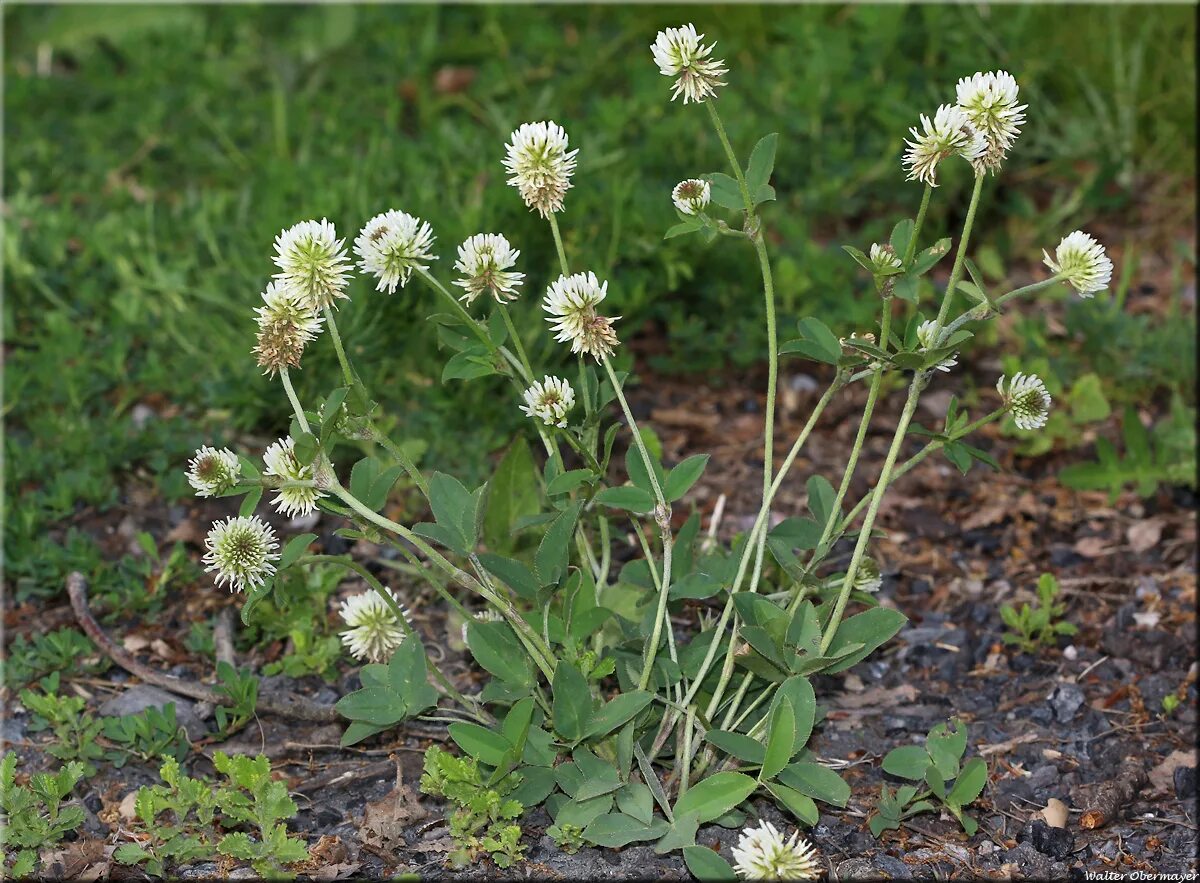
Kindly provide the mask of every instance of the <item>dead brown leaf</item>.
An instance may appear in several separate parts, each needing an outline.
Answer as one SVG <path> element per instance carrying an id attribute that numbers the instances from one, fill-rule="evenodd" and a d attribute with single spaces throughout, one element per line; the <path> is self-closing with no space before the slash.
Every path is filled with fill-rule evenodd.
<path id="1" fill-rule="evenodd" d="M 1073 549 L 1076 553 L 1086 558 L 1106 557 L 1114 553 L 1115 547 L 1108 541 L 1101 537 L 1086 537 L 1079 540 L 1074 544 Z"/>
<path id="2" fill-rule="evenodd" d="M 1189 767 L 1194 768 L 1197 764 L 1197 755 L 1195 751 L 1175 750 L 1149 772 L 1149 781 L 1154 791 L 1169 793 L 1173 791 L 1175 770 L 1180 767 Z"/>
<path id="3" fill-rule="evenodd" d="M 850 709 L 859 709 L 868 707 L 877 708 L 885 708 L 916 700 L 918 694 L 916 688 L 911 684 L 903 684 L 895 688 L 885 687 L 873 687 L 856 694 L 844 693 L 834 698 L 834 705 L 839 708 Z"/>
<path id="4" fill-rule="evenodd" d="M 1161 539 L 1164 523 L 1161 519 L 1146 519 L 1134 523 L 1127 530 L 1126 536 L 1132 550 L 1136 553 L 1141 554 L 1157 546 Z"/>
<path id="5" fill-rule="evenodd" d="M 388 856 L 409 848 L 403 834 L 413 823 L 425 818 L 428 814 L 413 789 L 404 783 L 400 763 L 396 763 L 396 783 L 391 792 L 378 801 L 368 802 L 365 807 L 363 820 L 360 826 L 360 841 L 363 846 L 380 855 Z"/>
<path id="6" fill-rule="evenodd" d="M 46 850 L 41 853 L 42 871 L 43 879 L 66 879 L 92 881 L 108 875 L 115 846 L 110 846 L 100 839 L 75 841 L 58 850 Z"/>

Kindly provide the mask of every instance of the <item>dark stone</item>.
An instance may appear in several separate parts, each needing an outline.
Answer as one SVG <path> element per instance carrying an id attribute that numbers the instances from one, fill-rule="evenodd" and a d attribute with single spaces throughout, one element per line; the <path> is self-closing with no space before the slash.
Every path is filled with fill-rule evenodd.
<path id="1" fill-rule="evenodd" d="M 1056 859 L 1064 859 L 1069 856 L 1074 847 L 1074 836 L 1068 829 L 1051 827 L 1041 819 L 1033 819 L 1027 823 L 1018 836 L 1018 842 L 1028 842 L 1040 853 Z"/>
<path id="2" fill-rule="evenodd" d="M 145 684 L 139 684 L 113 696 L 100 705 L 99 712 L 102 716 L 120 717 L 137 714 L 151 707 L 162 709 L 169 703 L 174 703 L 177 723 L 183 727 L 189 739 L 196 741 L 208 735 L 208 730 L 196 711 L 195 702 L 182 698 L 156 686 Z"/>
<path id="3" fill-rule="evenodd" d="M 94 813 L 99 813 L 103 808 L 103 804 L 98 794 L 91 792 L 83 798 L 83 803 L 87 809 Z"/>
<path id="4" fill-rule="evenodd" d="M 1054 860 L 1038 851 L 1031 842 L 1025 841 L 1006 851 L 1004 859 L 1006 863 L 1015 863 L 1018 868 L 1018 873 L 1014 877 L 1019 878 L 1040 880 L 1061 879 L 1067 877 L 1067 867 L 1062 862 Z"/>
<path id="5" fill-rule="evenodd" d="M 884 873 L 887 879 L 901 879 L 906 880 L 913 879 L 912 870 L 902 861 L 885 853 L 881 853 L 873 857 L 873 862 L 876 868 Z"/>
<path id="6" fill-rule="evenodd" d="M 1087 700 L 1081 688 L 1077 685 L 1069 683 L 1061 683 L 1056 686 L 1049 698 L 1049 702 L 1054 712 L 1056 719 L 1061 723 L 1069 723 L 1076 715 Z"/>
<path id="7" fill-rule="evenodd" d="M 1180 766 L 1175 769 L 1173 777 L 1174 787 L 1177 798 L 1185 800 L 1194 798 L 1197 793 L 1196 768 Z"/>

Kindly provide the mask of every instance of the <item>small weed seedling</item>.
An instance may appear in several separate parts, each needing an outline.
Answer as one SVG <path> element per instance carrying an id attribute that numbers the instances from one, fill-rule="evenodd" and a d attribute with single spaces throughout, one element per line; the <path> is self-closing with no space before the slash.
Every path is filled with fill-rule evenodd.
<path id="1" fill-rule="evenodd" d="M 522 816 L 524 806 L 510 796 L 521 778 L 517 775 L 493 776 L 485 783 L 476 760 L 470 757 L 458 758 L 435 746 L 426 753 L 420 786 L 424 793 L 443 797 L 457 807 L 450 819 L 450 833 L 457 847 L 448 857 L 455 867 L 464 867 L 489 854 L 498 867 L 506 868 L 522 858 L 525 847 L 520 845 L 521 828 L 512 821 Z"/>
<path id="2" fill-rule="evenodd" d="M 0 763 L 0 843 L 4 847 L 5 862 L 2 868 L 5 876 L 15 879 L 31 877 L 37 865 L 38 850 L 56 843 L 84 822 L 84 812 L 80 806 L 62 805 L 85 774 L 84 764 L 72 761 L 63 766 L 57 774 L 39 773 L 32 776 L 28 786 L 15 785 L 16 753 L 8 752 Z M 9 858 L 15 859 L 10 867 L 7 863 Z"/>
<path id="3" fill-rule="evenodd" d="M 1075 635 L 1078 629 L 1072 624 L 1061 619 L 1066 609 L 1065 604 L 1055 602 L 1060 590 L 1057 579 L 1051 573 L 1043 573 L 1038 581 L 1037 588 L 1038 603 L 1035 608 L 1024 602 L 1019 612 L 1009 604 L 1000 607 L 1001 617 L 1010 630 L 1001 637 L 1004 643 L 1017 646 L 1022 652 L 1035 653 L 1042 647 L 1054 647 L 1059 636 Z"/>
<path id="4" fill-rule="evenodd" d="M 214 688 L 215 692 L 229 698 L 232 704 L 228 706 L 218 705 L 214 712 L 218 728 L 218 738 L 225 739 L 242 728 L 254 718 L 258 694 L 259 680 L 250 669 L 237 670 L 229 663 L 222 661 L 217 664 L 216 670 L 218 681 Z"/>
<path id="5" fill-rule="evenodd" d="M 936 725 L 928 735 L 924 746 L 903 746 L 888 752 L 883 761 L 884 772 L 923 784 L 901 786 L 894 794 L 884 784 L 876 811 L 869 821 L 870 830 L 878 838 L 883 831 L 898 829 L 903 820 L 919 813 L 933 811 L 936 807 L 934 800 L 957 819 L 969 837 L 975 833 L 978 824 L 963 810 L 981 794 L 987 782 L 987 765 L 981 757 L 973 758 L 965 764 L 961 764 L 966 747 L 967 726 L 956 720 L 951 722 L 953 729 L 944 724 Z"/>
<path id="6" fill-rule="evenodd" d="M 88 777 L 95 774 L 96 768 L 92 762 L 104 758 L 104 751 L 96 741 L 103 728 L 103 721 L 97 719 L 85 709 L 86 701 L 81 697 L 58 695 L 59 675 L 55 672 L 40 681 L 40 687 L 44 692 L 35 692 L 29 688 L 20 692 L 21 703 L 33 714 L 28 728 L 30 732 L 52 731 L 53 740 L 44 747 L 47 753 L 63 761 L 79 761 Z"/>
<path id="7" fill-rule="evenodd" d="M 59 672 L 69 677 L 75 674 L 102 672 L 110 666 L 109 660 L 99 654 L 92 642 L 80 631 L 68 627 L 37 636 L 31 640 L 22 635 L 16 637 L 8 649 L 4 667 L 4 681 L 10 690 L 17 690 L 48 674 Z"/>
<path id="8" fill-rule="evenodd" d="M 175 703 L 167 703 L 162 709 L 150 707 L 136 714 L 119 717 L 106 717 L 102 719 L 104 738 L 116 746 L 104 756 L 118 768 L 122 767 L 131 756 L 147 761 L 168 755 L 181 762 L 186 756 L 190 748 L 186 733 L 176 720 Z"/>
<path id="9" fill-rule="evenodd" d="M 166 785 L 140 788 L 135 804 L 142 839 L 118 847 L 113 858 L 126 865 L 145 864 L 148 874 L 161 876 L 168 867 L 175 868 L 197 861 L 212 859 L 216 853 L 249 862 L 259 875 L 273 879 L 293 876 L 283 867 L 308 858 L 305 841 L 289 836 L 284 822 L 298 811 L 284 783 L 271 778 L 269 762 L 266 757 L 229 756 L 217 751 L 212 759 L 218 771 L 227 776 L 227 784 L 216 788 L 209 782 L 184 776 L 177 761 L 167 758 L 159 773 Z M 230 829 L 242 826 L 252 827 L 252 832 L 220 833 L 219 829 Z"/>

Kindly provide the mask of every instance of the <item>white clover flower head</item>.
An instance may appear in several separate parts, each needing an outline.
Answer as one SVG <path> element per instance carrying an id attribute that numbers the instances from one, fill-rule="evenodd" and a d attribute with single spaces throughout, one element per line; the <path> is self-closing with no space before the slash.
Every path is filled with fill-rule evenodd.
<path id="1" fill-rule="evenodd" d="M 284 286 L 298 295 L 311 312 L 315 313 L 324 307 L 333 305 L 336 299 L 349 297 L 344 291 L 351 274 L 350 261 L 344 249 L 344 240 L 337 239 L 335 228 L 331 222 L 321 219 L 301 222 L 281 232 L 275 239 L 276 256 L 272 260 L 281 270 L 275 276 Z"/>
<path id="2" fill-rule="evenodd" d="M 1001 376 L 997 383 L 997 389 L 1005 405 L 1010 411 L 1018 428 L 1027 431 L 1037 430 L 1045 426 L 1052 402 L 1051 397 L 1043 381 L 1036 375 L 1025 375 L 1018 372 L 1005 387 L 1005 376 Z"/>
<path id="3" fill-rule="evenodd" d="M 662 75 L 669 77 L 678 77 L 673 87 L 672 101 L 683 95 L 685 104 L 692 102 L 703 102 L 706 98 L 716 95 L 717 87 L 726 85 L 720 78 L 728 72 L 723 60 L 709 58 L 715 47 L 715 43 L 708 46 L 702 44 L 704 34 L 698 34 L 692 23 L 680 27 L 664 29 L 657 34 L 655 42 L 651 46 L 652 56 Z"/>
<path id="4" fill-rule="evenodd" d="M 711 194 L 711 186 L 709 182 L 701 179 L 687 179 L 678 183 L 672 190 L 672 199 L 677 209 L 684 214 L 691 215 L 700 214 L 709 205 Z"/>
<path id="5" fill-rule="evenodd" d="M 216 571 L 216 583 L 219 587 L 228 581 L 231 590 L 244 591 L 248 585 L 251 589 L 263 585 L 275 572 L 274 562 L 280 558 L 276 550 L 279 546 L 272 528 L 256 516 L 230 516 L 226 520 L 214 522 L 205 540 L 206 552 L 202 558 L 208 572 Z"/>
<path id="6" fill-rule="evenodd" d="M 552 121 L 523 124 L 512 133 L 503 164 L 510 176 L 506 183 L 516 187 L 527 206 L 538 211 L 543 218 L 562 209 L 565 193 L 572 186 L 570 179 L 575 170 L 577 150 L 568 150 L 569 140 L 565 129 Z"/>
<path id="7" fill-rule="evenodd" d="M 859 591 L 872 594 L 878 592 L 882 585 L 882 576 L 878 565 L 873 558 L 868 556 L 861 559 L 854 581 L 854 588 Z"/>
<path id="8" fill-rule="evenodd" d="M 619 342 L 612 327 L 612 320 L 597 313 L 596 307 L 607 295 L 607 282 L 601 283 L 592 271 L 560 277 L 549 286 L 543 304 L 558 342 L 570 341 L 573 353 L 588 353 L 600 361 L 610 356 Z"/>
<path id="9" fill-rule="evenodd" d="M 342 604 L 338 613 L 349 628 L 340 633 L 341 640 L 356 659 L 377 663 L 387 663 L 405 638 L 406 633 L 394 609 L 374 589 L 349 597 Z M 404 605 L 399 603 L 394 593 L 388 588 L 388 595 L 395 601 L 410 629 L 412 628 L 408 612 Z"/>
<path id="10" fill-rule="evenodd" d="M 254 352 L 259 366 L 265 368 L 264 373 L 273 374 L 284 368 L 299 367 L 305 347 L 321 331 L 323 320 L 313 309 L 305 297 L 277 279 L 272 279 L 262 295 L 263 306 L 256 308 L 258 329 Z"/>
<path id="11" fill-rule="evenodd" d="M 813 880 L 819 877 L 821 870 L 816 852 L 813 846 L 796 831 L 787 839 L 769 822 L 762 819 L 758 827 L 743 830 L 737 845 L 732 850 L 735 871 L 742 879 L 759 880 Z"/>
<path id="12" fill-rule="evenodd" d="M 293 438 L 289 436 L 274 443 L 264 452 L 265 474 L 280 478 L 286 481 L 314 481 L 314 471 L 311 464 L 301 464 L 295 455 Z M 315 487 L 300 486 L 279 488 L 275 501 L 277 511 L 290 517 L 309 515 L 315 509 L 317 501 L 327 495 Z"/>
<path id="13" fill-rule="evenodd" d="M 375 216 L 366 223 L 354 241 L 354 252 L 360 257 L 359 268 L 377 278 L 376 290 L 393 294 L 397 286 L 404 287 L 411 277 L 413 270 L 425 270 L 437 257 L 430 252 L 435 238 L 429 224 L 407 213 L 393 209 Z"/>
<path id="14" fill-rule="evenodd" d="M 519 407 L 529 417 L 542 420 L 546 425 L 565 427 L 567 423 L 566 416 L 575 404 L 575 394 L 569 382 L 561 378 L 546 376 L 543 381 L 535 381 L 523 394 L 524 404 Z"/>
<path id="15" fill-rule="evenodd" d="M 236 484 L 241 472 L 241 463 L 236 454 L 228 449 L 215 449 L 209 446 L 201 446 L 189 462 L 189 467 L 186 474 L 189 483 L 200 497 L 215 496 L 232 487 Z"/>
<path id="16" fill-rule="evenodd" d="M 919 180 L 931 186 L 936 186 L 936 168 L 943 159 L 956 154 L 972 162 L 987 149 L 987 142 L 983 134 L 972 125 L 965 111 L 953 105 L 941 105 L 932 120 L 923 114 L 919 117 L 923 132 L 914 127 L 909 130 L 913 140 L 906 141 L 907 149 L 902 163 L 908 172 L 907 180 Z"/>
<path id="17" fill-rule="evenodd" d="M 917 328 L 917 339 L 922 350 L 927 351 L 936 347 L 937 341 L 936 333 L 940 333 L 937 322 L 933 320 L 926 320 Z M 933 367 L 939 371 L 947 373 L 957 365 L 957 353 L 952 353 Z"/>
<path id="18" fill-rule="evenodd" d="M 461 299 L 469 304 L 484 291 L 490 293 L 498 303 L 515 300 L 525 274 L 509 270 L 515 263 L 520 254 L 502 234 L 479 234 L 470 237 L 458 247 L 458 258 L 453 267 L 464 276 L 454 282 L 466 292 Z"/>
<path id="19" fill-rule="evenodd" d="M 1018 105 L 1019 86 L 1012 75 L 1004 71 L 979 72 L 959 80 L 956 89 L 957 106 L 965 112 L 973 127 L 984 135 L 987 148 L 971 161 L 978 173 L 998 169 L 1014 143 L 1025 120 L 1024 111 L 1028 105 Z"/>
<path id="20" fill-rule="evenodd" d="M 1106 254 L 1104 247 L 1091 236 L 1077 229 L 1062 239 L 1057 247 L 1054 260 L 1044 250 L 1044 263 L 1057 274 L 1062 274 L 1070 285 L 1075 288 L 1080 297 L 1089 298 L 1096 292 L 1107 288 L 1112 278 L 1113 264 Z"/>
<path id="21" fill-rule="evenodd" d="M 876 275 L 889 275 L 899 272 L 902 267 L 902 259 L 896 255 L 890 244 L 873 243 L 870 248 L 869 259 L 873 266 Z"/>

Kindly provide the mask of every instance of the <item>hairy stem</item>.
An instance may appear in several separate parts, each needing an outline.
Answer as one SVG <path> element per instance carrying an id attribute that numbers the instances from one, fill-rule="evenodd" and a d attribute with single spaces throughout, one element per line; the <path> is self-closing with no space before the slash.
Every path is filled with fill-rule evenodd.
<path id="1" fill-rule="evenodd" d="M 347 387 L 354 387 L 355 376 L 350 366 L 331 306 L 325 305 L 322 310 L 341 368 L 344 381 Z"/>
<path id="2" fill-rule="evenodd" d="M 551 212 L 548 216 L 549 225 L 551 229 L 560 263 L 561 272 L 564 277 L 570 274 L 568 262 L 563 242 L 555 214 Z"/>

